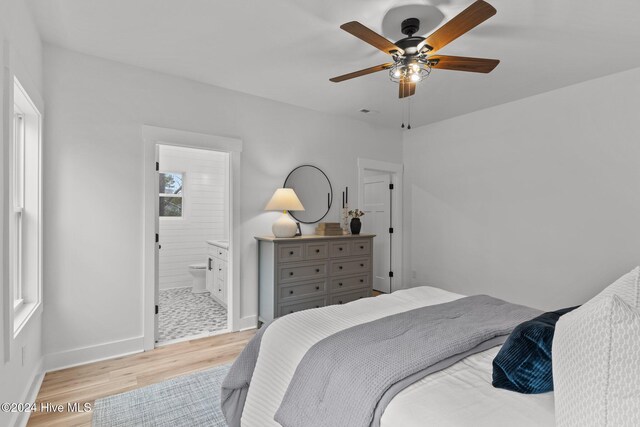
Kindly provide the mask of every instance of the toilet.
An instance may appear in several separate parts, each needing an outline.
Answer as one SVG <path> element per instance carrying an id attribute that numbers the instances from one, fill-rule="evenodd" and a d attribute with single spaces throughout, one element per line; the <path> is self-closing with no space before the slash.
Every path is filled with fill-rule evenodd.
<path id="1" fill-rule="evenodd" d="M 189 272 L 193 278 L 192 287 L 192 293 L 197 294 L 205 293 L 209 292 L 206 288 L 206 266 L 203 262 L 203 264 L 195 264 L 189 265 Z"/>

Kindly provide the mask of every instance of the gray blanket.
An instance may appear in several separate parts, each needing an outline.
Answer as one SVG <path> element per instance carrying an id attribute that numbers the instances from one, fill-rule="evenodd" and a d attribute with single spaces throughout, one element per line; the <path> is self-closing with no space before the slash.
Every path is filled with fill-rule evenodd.
<path id="1" fill-rule="evenodd" d="M 501 344 L 516 325 L 539 315 L 540 311 L 512 304 L 486 296 L 474 296 L 439 305 L 429 306 L 390 316 L 344 330 L 328 337 L 315 344 L 303 358 L 294 375 L 275 418 L 284 427 L 305 426 L 378 426 L 385 408 L 395 395 L 414 382 L 432 373 L 445 368 L 470 355 Z M 222 385 L 221 408 L 230 427 L 238 427 L 250 382 L 255 366 L 265 325 L 247 346 L 232 366 Z"/>
<path id="2" fill-rule="evenodd" d="M 442 304 L 425 307 L 390 316 L 343 330 L 316 343 L 304 356 L 297 368 L 274 419 L 284 427 L 361 427 L 378 426 L 385 407 L 398 392 L 429 374 L 447 367 L 467 356 L 497 344 L 496 337 L 505 338 L 517 325 L 538 315 L 540 311 L 483 295 L 477 295 Z"/>
<path id="3" fill-rule="evenodd" d="M 248 390 L 258 357 L 262 336 L 271 322 L 268 322 L 263 325 L 243 350 L 234 362 L 222 383 L 221 388 L 221 409 L 229 427 L 239 427 L 241 424 L 241 417 L 247 395 Z"/>

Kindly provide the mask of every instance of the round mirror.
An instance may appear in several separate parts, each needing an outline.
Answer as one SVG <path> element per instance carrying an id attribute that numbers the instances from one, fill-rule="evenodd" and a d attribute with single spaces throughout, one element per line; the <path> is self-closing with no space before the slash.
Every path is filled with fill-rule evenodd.
<path id="1" fill-rule="evenodd" d="M 305 209 L 304 211 L 288 212 L 292 217 L 300 223 L 311 224 L 318 222 L 326 216 L 329 211 L 332 204 L 333 195 L 331 183 L 325 173 L 317 167 L 309 165 L 303 165 L 292 170 L 285 180 L 283 187 L 293 189 L 297 195 Z"/>

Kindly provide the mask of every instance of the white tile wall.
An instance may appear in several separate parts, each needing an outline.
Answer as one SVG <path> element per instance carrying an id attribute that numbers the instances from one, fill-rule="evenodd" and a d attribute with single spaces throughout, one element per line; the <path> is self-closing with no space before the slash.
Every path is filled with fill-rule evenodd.
<path id="1" fill-rule="evenodd" d="M 206 240 L 227 238 L 228 213 L 226 208 L 228 199 L 227 188 L 228 154 L 211 151 L 168 146 L 160 146 L 159 154 L 160 172 L 183 172 L 183 218 L 160 218 L 160 240 L 161 246 L 159 262 L 159 277 L 161 289 L 187 286 L 191 286 L 191 277 L 188 271 L 189 264 L 205 263 L 207 255 Z"/>

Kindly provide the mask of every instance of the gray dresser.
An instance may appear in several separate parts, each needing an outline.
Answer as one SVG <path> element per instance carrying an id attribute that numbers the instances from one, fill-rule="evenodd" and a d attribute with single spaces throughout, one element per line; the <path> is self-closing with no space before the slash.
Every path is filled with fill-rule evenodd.
<path id="1" fill-rule="evenodd" d="M 363 234 L 355 236 L 322 236 L 310 235 L 291 238 L 257 237 L 259 248 L 259 320 L 265 322 L 277 317 L 303 310 L 337 304 L 342 304 L 372 295 L 372 255 L 374 235 Z"/>

